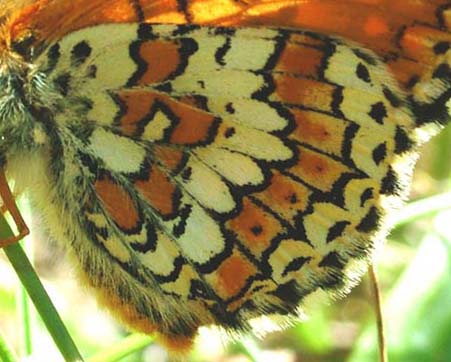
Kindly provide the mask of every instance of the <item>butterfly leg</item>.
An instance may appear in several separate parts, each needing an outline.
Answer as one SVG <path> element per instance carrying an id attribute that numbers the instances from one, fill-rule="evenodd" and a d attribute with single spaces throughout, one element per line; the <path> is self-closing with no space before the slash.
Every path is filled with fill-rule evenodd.
<path id="1" fill-rule="evenodd" d="M 6 177 L 3 171 L 4 170 L 0 170 L 0 195 L 3 201 L 3 206 L 1 210 L 2 214 L 8 210 L 17 226 L 18 234 L 7 238 L 0 241 L 0 248 L 10 245 L 20 240 L 26 236 L 30 232 L 17 207 L 15 200 L 7 182 Z"/>

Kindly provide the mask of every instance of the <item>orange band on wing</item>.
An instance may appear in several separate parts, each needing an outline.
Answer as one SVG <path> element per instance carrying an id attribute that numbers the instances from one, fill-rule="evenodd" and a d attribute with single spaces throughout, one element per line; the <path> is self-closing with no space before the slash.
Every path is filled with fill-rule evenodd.
<path id="1" fill-rule="evenodd" d="M 135 182 L 136 187 L 153 208 L 157 210 L 161 215 L 165 216 L 173 214 L 175 212 L 174 203 L 174 194 L 176 191 L 176 187 L 170 180 L 166 174 L 157 166 L 153 165 L 150 171 L 148 180 Z"/>
<path id="2" fill-rule="evenodd" d="M 169 146 L 160 145 L 156 145 L 153 150 L 153 153 L 155 157 L 164 167 L 170 171 L 174 171 L 180 168 L 180 166 L 183 162 L 184 157 L 184 153 L 180 150 L 178 150 Z"/>
<path id="3" fill-rule="evenodd" d="M 152 122 L 155 115 L 153 112 L 155 107 L 165 108 L 159 111 L 165 113 L 165 115 L 159 115 L 167 118 L 168 140 L 172 144 L 177 145 L 186 145 L 200 143 L 207 141 L 215 126 L 216 118 L 207 112 L 178 101 L 166 95 L 149 91 L 123 91 L 118 94 L 125 107 L 125 113 L 118 122 L 123 130 L 128 136 L 136 133 L 140 125 L 138 123 L 145 122 L 141 126 L 147 128 L 153 135 L 152 129 L 157 129 L 158 125 L 154 126 Z"/>
<path id="4" fill-rule="evenodd" d="M 240 241 L 255 255 L 259 255 L 270 246 L 271 242 L 278 234 L 282 232 L 283 228 L 279 221 L 259 207 L 247 198 L 243 198 L 243 208 L 239 215 L 227 222 L 227 227 L 235 233 Z"/>
<path id="5" fill-rule="evenodd" d="M 162 82 L 168 78 L 173 72 L 175 72 L 181 61 L 181 56 L 179 50 L 179 44 L 175 41 L 169 41 L 157 40 L 155 41 L 149 41 L 142 44 L 139 51 L 141 58 L 145 60 L 147 65 L 147 71 L 139 80 L 138 85 L 147 85 Z"/>
<path id="6" fill-rule="evenodd" d="M 128 230 L 135 228 L 138 224 L 139 220 L 139 214 L 130 196 L 123 188 L 108 177 L 104 177 L 103 179 L 97 179 L 94 185 L 96 191 L 106 210 L 119 227 Z"/>
<path id="7" fill-rule="evenodd" d="M 82 28 L 104 23 L 119 23 L 144 21 L 158 23 L 186 23 L 186 16 L 179 10 L 177 0 L 156 0 L 140 1 L 141 7 L 137 7 L 137 3 L 126 0 L 111 0 L 107 1 L 101 0 L 61 0 L 57 1 L 45 0 L 37 0 L 34 4 L 23 8 L 13 16 L 10 22 L 10 28 L 15 29 L 13 39 L 20 38 L 26 29 L 30 29 L 38 34 L 39 40 L 49 42 L 57 40 L 68 33 Z"/>
<path id="8" fill-rule="evenodd" d="M 304 144 L 308 144 L 327 153 L 329 153 L 340 157 L 342 153 L 342 146 L 345 141 L 344 138 L 344 134 L 348 125 L 346 121 L 326 114 L 313 111 L 294 109 L 289 110 L 294 116 L 296 127 L 291 134 L 290 138 L 295 140 Z"/>
<path id="9" fill-rule="evenodd" d="M 274 70 L 277 71 L 292 73 L 299 75 L 312 77 L 314 78 L 318 78 L 318 71 L 320 70 L 324 54 L 323 52 L 317 49 L 296 44 L 288 44 L 281 55 Z"/>
<path id="10" fill-rule="evenodd" d="M 326 83 L 308 79 L 286 76 L 275 76 L 274 78 L 276 86 L 275 94 L 270 97 L 278 101 L 289 104 L 302 105 L 308 108 L 312 108 L 325 111 L 330 111 L 333 98 L 333 94 L 336 89 L 335 87 Z"/>
<path id="11" fill-rule="evenodd" d="M 124 105 L 125 112 L 118 121 L 122 131 L 125 135 L 132 136 L 137 131 L 138 125 L 137 123 L 144 119 L 148 115 L 157 95 L 152 92 L 128 91 L 123 91 L 118 93 L 119 98 Z"/>
<path id="12" fill-rule="evenodd" d="M 305 186 L 277 172 L 274 172 L 269 185 L 265 190 L 253 195 L 258 199 L 268 206 L 285 220 L 289 221 L 294 225 L 296 216 L 301 212 L 305 210 L 308 205 L 308 199 L 312 192 Z"/>
<path id="13" fill-rule="evenodd" d="M 224 260 L 210 278 L 214 280 L 215 290 L 220 297 L 225 300 L 229 299 L 242 291 L 250 277 L 251 277 L 257 273 L 257 269 L 242 253 L 235 249 L 230 257 Z"/>
<path id="14" fill-rule="evenodd" d="M 433 49 L 434 45 L 440 42 L 451 42 L 451 35 L 447 33 L 424 26 L 420 25 L 416 25 L 406 29 L 401 40 L 401 44 L 408 57 L 415 59 L 421 62 L 429 63 L 429 60 L 434 58 L 436 54 Z"/>
<path id="15" fill-rule="evenodd" d="M 299 146 L 300 153 L 298 163 L 289 169 L 289 172 L 298 177 L 309 184 L 314 186 L 319 189 L 326 192 L 331 190 L 335 182 L 345 173 L 350 171 L 346 166 L 339 162 L 334 160 L 327 156 Z"/>

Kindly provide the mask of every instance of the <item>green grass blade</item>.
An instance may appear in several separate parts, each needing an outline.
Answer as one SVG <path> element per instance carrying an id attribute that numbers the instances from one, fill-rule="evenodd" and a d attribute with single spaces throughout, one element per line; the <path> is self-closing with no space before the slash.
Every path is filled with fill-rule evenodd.
<path id="1" fill-rule="evenodd" d="M 64 358 L 66 362 L 78 362 L 83 360 L 78 350 L 63 323 L 45 290 L 23 250 L 19 244 L 17 243 L 4 248 L 6 254 L 17 274 L 22 284 L 27 291 L 37 310 L 54 341 Z M 3 216 L 0 216 L 0 239 L 5 239 L 13 235 L 9 226 Z"/>
<path id="2" fill-rule="evenodd" d="M 23 285 L 21 284 L 18 294 L 19 294 L 18 299 L 20 303 L 18 309 L 19 317 L 22 322 L 22 348 L 21 355 L 26 356 L 32 355 L 33 351 L 33 336 L 32 331 L 34 322 L 36 322 L 36 317 L 33 312 L 30 308 L 30 300 L 27 292 Z M 22 213 L 25 217 L 30 215 L 30 209 L 29 204 L 27 199 L 23 198 L 19 200 L 19 207 Z M 22 242 L 24 248 L 27 255 L 33 255 L 32 243 L 30 242 L 29 237 L 25 237 Z M 31 259 L 31 263 L 33 263 L 33 259 Z"/>
<path id="3" fill-rule="evenodd" d="M 13 351 L 8 345 L 2 334 L 0 332 L 0 361 L 3 362 L 17 362 L 18 360 L 15 356 L 14 352 Z"/>
<path id="4" fill-rule="evenodd" d="M 138 334 L 132 334 L 114 345 L 96 354 L 88 359 L 88 362 L 112 362 L 119 361 L 123 358 L 131 354 L 141 350 L 146 347 L 153 342 L 153 338 L 146 335 Z"/>
<path id="5" fill-rule="evenodd" d="M 253 362 L 258 362 L 263 360 L 262 352 L 261 351 L 258 345 L 255 340 L 250 337 L 246 337 L 237 342 L 238 350 L 251 360 Z"/>
<path id="6" fill-rule="evenodd" d="M 393 221 L 394 225 L 398 226 L 409 223 L 422 218 L 428 215 L 432 215 L 444 210 L 451 208 L 451 192 L 448 192 L 440 194 L 431 197 L 422 199 L 406 204 L 397 214 Z"/>
<path id="7" fill-rule="evenodd" d="M 22 285 L 19 292 L 20 294 L 20 317 L 22 321 L 22 325 L 23 329 L 22 334 L 23 347 L 23 351 L 24 355 L 28 356 L 32 354 L 33 350 L 32 328 L 32 324 L 31 319 L 32 318 L 30 309 L 28 296 L 25 288 Z"/>

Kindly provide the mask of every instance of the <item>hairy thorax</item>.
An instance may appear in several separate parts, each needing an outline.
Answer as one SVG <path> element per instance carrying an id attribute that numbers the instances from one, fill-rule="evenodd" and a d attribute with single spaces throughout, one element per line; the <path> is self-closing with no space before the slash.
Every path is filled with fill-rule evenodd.
<path id="1" fill-rule="evenodd" d="M 20 56 L 10 51 L 2 51 L 0 61 L 0 144 L 1 154 L 3 159 L 24 151 L 30 152 L 34 148 L 42 146 L 46 143 L 45 130 L 46 124 L 52 119 L 52 110 L 56 105 L 56 99 L 55 94 L 48 85 L 44 73 L 38 70 L 33 66 L 23 61 Z"/>

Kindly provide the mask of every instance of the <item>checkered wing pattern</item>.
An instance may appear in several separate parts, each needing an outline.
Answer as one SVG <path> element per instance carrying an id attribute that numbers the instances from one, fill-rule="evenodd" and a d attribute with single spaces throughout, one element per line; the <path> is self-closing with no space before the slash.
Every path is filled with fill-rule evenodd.
<path id="1" fill-rule="evenodd" d="M 417 149 L 435 127 L 448 121 L 446 103 L 450 95 L 450 1 L 439 1 L 390 1 L 372 5 L 365 1 L 304 1 L 288 5 L 280 1 L 225 1 L 215 7 L 207 1 L 116 1 L 107 2 L 39 1 L 12 17 L 9 33 L 13 49 L 25 59 L 33 59 L 34 113 L 38 121 L 33 131 L 33 142 L 40 144 L 39 165 L 46 170 L 35 196 L 55 236 L 66 241 L 86 281 L 96 289 L 99 299 L 129 325 L 144 332 L 157 332 L 177 351 L 188 346 L 199 326 L 216 324 L 231 330 L 247 330 L 251 318 L 269 314 L 295 316 L 306 297 L 324 290 L 340 296 L 358 278 L 376 246 L 385 238 L 389 213 L 405 198 Z M 29 163 L 22 154 L 10 156 L 10 164 L 19 157 L 22 166 Z M 337 18 L 346 9 L 348 17 Z M 421 14 L 421 25 L 414 20 Z"/>

